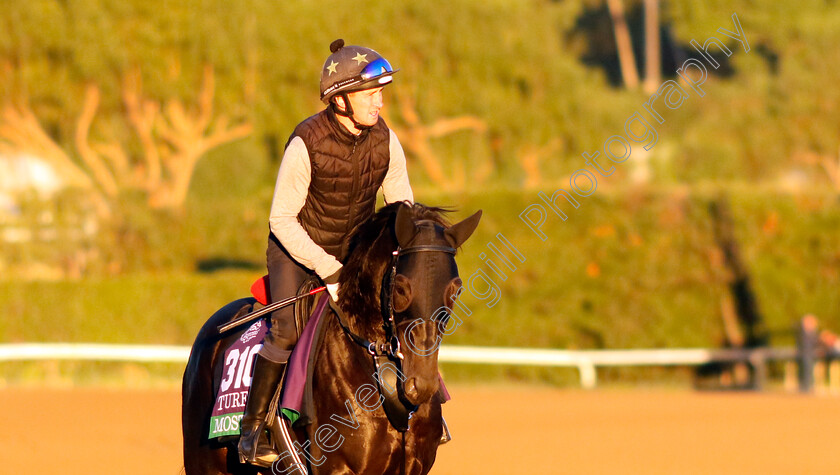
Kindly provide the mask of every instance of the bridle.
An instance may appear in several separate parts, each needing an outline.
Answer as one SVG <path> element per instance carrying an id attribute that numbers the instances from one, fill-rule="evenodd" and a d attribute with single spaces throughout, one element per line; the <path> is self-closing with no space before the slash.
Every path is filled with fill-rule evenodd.
<path id="1" fill-rule="evenodd" d="M 408 421 L 419 407 L 408 402 L 404 396 L 404 381 L 396 376 L 402 374 L 402 362 L 404 358 L 394 317 L 393 300 L 393 293 L 399 257 L 420 252 L 441 252 L 455 256 L 456 249 L 448 246 L 430 245 L 418 245 L 405 248 L 398 248 L 393 251 L 389 268 L 383 276 L 380 294 L 380 305 L 386 341 L 370 341 L 355 333 L 344 323 L 341 311 L 331 299 L 330 305 L 336 313 L 338 321 L 345 334 L 357 345 L 365 349 L 372 357 L 376 369 L 378 388 L 384 399 L 383 405 L 387 416 L 393 427 L 403 434 L 408 428 Z M 388 365 L 393 365 L 396 371 L 382 371 Z M 383 385 L 387 385 L 390 390 L 384 390 Z"/>
<path id="2" fill-rule="evenodd" d="M 441 252 L 455 256 L 456 249 L 447 246 L 425 245 L 420 245 L 403 249 L 399 248 L 392 253 L 390 269 L 383 278 L 380 296 L 381 312 L 383 320 L 383 325 L 389 345 L 387 352 L 389 357 L 402 360 L 403 356 L 400 350 L 400 345 L 394 317 L 393 302 L 393 291 L 399 257 L 409 254 L 421 252 Z"/>

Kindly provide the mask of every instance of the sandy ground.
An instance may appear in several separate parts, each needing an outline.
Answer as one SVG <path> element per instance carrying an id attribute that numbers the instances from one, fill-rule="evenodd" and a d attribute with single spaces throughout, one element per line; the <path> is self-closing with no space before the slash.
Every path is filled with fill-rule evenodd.
<path id="1" fill-rule="evenodd" d="M 498 474 L 521 473 L 588 474 L 840 474 L 837 448 L 840 443 L 840 399 L 779 394 L 725 393 L 701 393 L 686 391 L 602 390 L 593 392 L 536 388 L 482 388 L 453 386 L 453 399 L 443 408 L 455 440 L 440 448 L 433 474 Z M 181 470 L 180 397 L 178 390 L 129 390 L 0 388 L 3 430 L 0 446 L 0 473 L 87 474 L 177 474 Z"/>

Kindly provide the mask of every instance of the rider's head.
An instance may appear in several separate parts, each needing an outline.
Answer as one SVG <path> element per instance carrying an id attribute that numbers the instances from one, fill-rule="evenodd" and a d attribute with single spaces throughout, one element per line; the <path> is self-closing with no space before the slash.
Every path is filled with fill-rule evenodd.
<path id="1" fill-rule="evenodd" d="M 327 59 L 322 70 L 320 82 L 320 90 L 321 100 L 332 107 L 336 114 L 347 117 L 357 129 L 369 128 L 377 123 L 379 110 L 382 106 L 381 89 L 392 81 L 392 75 L 397 71 L 392 68 L 389 62 L 374 50 L 360 46 L 350 45 L 346 46 L 341 38 L 332 42 L 330 46 L 331 54 Z"/>

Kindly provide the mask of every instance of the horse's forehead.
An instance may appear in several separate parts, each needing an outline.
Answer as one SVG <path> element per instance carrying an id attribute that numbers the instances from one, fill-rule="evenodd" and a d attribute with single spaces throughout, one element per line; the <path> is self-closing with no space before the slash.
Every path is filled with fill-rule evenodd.
<path id="1" fill-rule="evenodd" d="M 423 219 L 415 222 L 415 225 L 419 227 L 421 226 L 430 227 L 439 227 L 443 228 L 439 223 L 433 220 L 427 219 Z"/>
<path id="2" fill-rule="evenodd" d="M 431 238 L 444 239 L 444 232 L 446 228 L 439 223 L 431 220 L 420 220 L 414 223 L 418 230 L 418 237 L 422 236 L 427 239 Z"/>

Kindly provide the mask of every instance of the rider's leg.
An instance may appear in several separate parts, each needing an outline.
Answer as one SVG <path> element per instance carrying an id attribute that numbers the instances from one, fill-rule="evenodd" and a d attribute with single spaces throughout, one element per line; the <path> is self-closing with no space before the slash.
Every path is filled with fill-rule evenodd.
<path id="1" fill-rule="evenodd" d="M 276 301 L 295 295 L 306 279 L 314 273 L 295 261 L 282 246 L 273 235 L 270 234 L 267 251 L 267 265 L 269 277 L 269 296 L 272 301 Z M 286 363 L 289 353 L 296 343 L 298 338 L 294 312 L 294 305 L 288 305 L 273 312 L 270 319 L 270 331 L 267 335 L 263 347 L 259 353 L 272 361 Z"/>
<path id="2" fill-rule="evenodd" d="M 282 378 L 291 350 L 297 340 L 293 306 L 289 305 L 272 313 L 270 329 L 253 367 L 252 383 L 241 423 L 242 432 L 239 443 L 240 461 L 267 467 L 277 459 L 279 455 L 268 443 L 263 431 L 268 418 L 268 407 Z M 295 294 L 302 283 L 309 275 L 306 269 L 293 260 L 272 236 L 269 240 L 267 256 L 271 300 L 278 300 Z M 287 450 L 295 450 L 282 441 L 275 441 L 281 453 Z"/>

